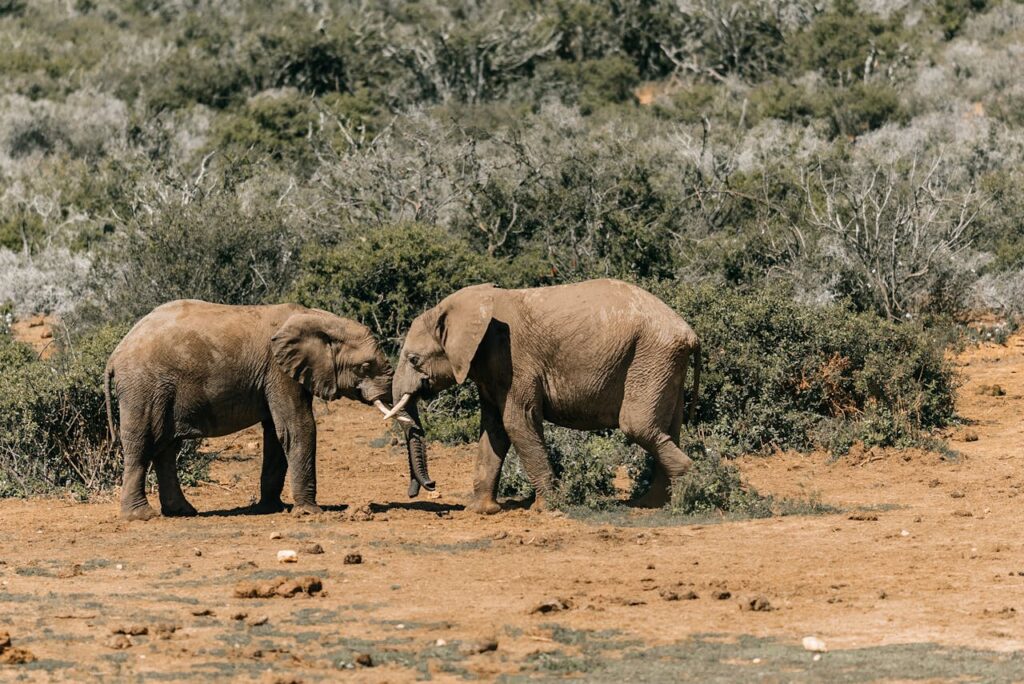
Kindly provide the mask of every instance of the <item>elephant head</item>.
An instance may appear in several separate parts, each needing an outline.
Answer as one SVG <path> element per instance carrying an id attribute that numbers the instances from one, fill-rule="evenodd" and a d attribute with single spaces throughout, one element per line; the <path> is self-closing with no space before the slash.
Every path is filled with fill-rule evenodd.
<path id="1" fill-rule="evenodd" d="M 327 401 L 344 397 L 375 405 L 386 412 L 383 402 L 390 399 L 393 372 L 386 358 L 380 350 L 370 330 L 357 322 L 345 319 L 323 311 L 314 310 L 306 313 L 297 313 L 289 317 L 271 339 L 272 357 L 284 373 L 300 383 L 313 394 Z"/>
<path id="2" fill-rule="evenodd" d="M 488 284 L 465 288 L 449 296 L 414 320 L 407 334 L 400 356 L 392 390 L 394 407 L 385 417 L 391 417 L 404 409 L 416 420 L 418 399 L 435 397 L 440 391 L 464 382 L 468 376 L 471 363 L 491 321 L 492 316 L 494 287 Z M 410 497 L 418 494 L 417 482 L 432 491 L 433 485 L 427 473 L 425 448 L 414 453 L 410 445 L 410 468 L 411 472 Z"/>

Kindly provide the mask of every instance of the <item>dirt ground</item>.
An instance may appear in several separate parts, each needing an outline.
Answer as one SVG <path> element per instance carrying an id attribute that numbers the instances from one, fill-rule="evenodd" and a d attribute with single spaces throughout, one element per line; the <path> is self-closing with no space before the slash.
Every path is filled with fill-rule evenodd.
<path id="1" fill-rule="evenodd" d="M 843 509 L 843 513 L 661 527 L 650 514 L 623 510 L 609 522 L 520 509 L 484 518 L 461 509 L 470 489 L 473 447 L 432 447 L 431 468 L 441 496 L 407 500 L 404 452 L 391 444 L 376 409 L 334 402 L 319 419 L 319 499 L 329 512 L 310 518 L 238 514 L 257 495 L 260 442 L 255 430 L 210 442 L 223 455 L 213 464 L 213 482 L 187 491 L 200 518 L 121 522 L 113 498 L 84 504 L 50 499 L 0 501 L 0 630 L 37 658 L 33 663 L 0 665 L 0 680 L 112 680 L 375 681 L 574 678 L 590 681 L 794 681 L 1024 681 L 1024 546 L 1021 533 L 1024 468 L 1024 336 L 973 349 L 957 358 L 965 377 L 958 410 L 969 423 L 945 435 L 959 459 L 921 451 L 862 450 L 832 463 L 826 456 L 789 454 L 741 459 L 744 477 L 764 493 L 818 499 Z M 320 577 L 323 590 L 312 597 L 235 598 L 235 585 L 279 577 Z M 817 657 L 800 645 L 811 634 L 824 641 L 829 651 Z M 281 549 L 298 550 L 298 563 L 285 565 L 275 560 Z M 356 552 L 363 562 L 346 564 L 345 557 Z M 148 634 L 115 635 L 117 629 Z M 985 390 L 997 383 L 1006 394 Z M 315 541 L 324 553 L 307 552 Z"/>

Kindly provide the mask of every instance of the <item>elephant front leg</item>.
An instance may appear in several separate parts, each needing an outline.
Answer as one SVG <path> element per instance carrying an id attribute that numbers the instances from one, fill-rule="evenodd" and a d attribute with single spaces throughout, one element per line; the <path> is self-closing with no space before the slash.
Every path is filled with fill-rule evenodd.
<path id="1" fill-rule="evenodd" d="M 283 511 L 285 507 L 281 499 L 287 468 L 286 456 L 272 421 L 267 420 L 262 423 L 263 429 L 263 459 L 261 473 L 261 493 L 260 500 L 254 507 L 255 511 L 261 513 L 277 513 Z"/>
<path id="2" fill-rule="evenodd" d="M 481 433 L 476 460 L 474 482 L 474 497 L 468 508 L 476 513 L 491 514 L 499 512 L 501 507 L 497 500 L 498 487 L 503 463 L 510 446 L 510 441 L 497 410 L 491 403 L 482 401 L 481 412 Z"/>
<path id="3" fill-rule="evenodd" d="M 536 498 L 533 507 L 538 510 L 544 510 L 553 493 L 554 474 L 544 441 L 542 421 L 537 413 L 528 409 L 506 407 L 504 418 L 505 428 L 518 455 L 523 468 L 535 491 Z"/>
<path id="4" fill-rule="evenodd" d="M 316 452 L 316 426 L 310 396 L 297 393 L 293 395 L 282 397 L 271 404 L 271 420 L 276 429 L 276 436 L 284 452 L 291 483 L 294 504 L 292 512 L 296 514 L 311 514 L 323 512 L 316 502 L 317 485 L 315 460 Z"/>

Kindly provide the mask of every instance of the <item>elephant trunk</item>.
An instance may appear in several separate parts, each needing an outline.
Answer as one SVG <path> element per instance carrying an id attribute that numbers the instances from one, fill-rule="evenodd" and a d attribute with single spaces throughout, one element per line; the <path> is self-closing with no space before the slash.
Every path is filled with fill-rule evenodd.
<path id="1" fill-rule="evenodd" d="M 410 480 L 408 492 L 410 498 L 416 497 L 422 487 L 428 491 L 434 491 L 436 485 L 429 475 L 427 465 L 427 457 L 424 434 L 419 418 L 416 404 L 414 400 L 408 404 L 405 414 L 411 418 L 411 422 L 401 421 L 405 434 L 410 474 Z"/>

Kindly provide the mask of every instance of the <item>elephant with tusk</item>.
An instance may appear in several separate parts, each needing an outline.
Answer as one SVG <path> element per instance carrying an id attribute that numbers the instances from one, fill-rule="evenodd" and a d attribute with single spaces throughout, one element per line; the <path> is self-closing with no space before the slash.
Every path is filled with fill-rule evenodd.
<path id="1" fill-rule="evenodd" d="M 692 462 L 679 447 L 680 429 L 687 417 L 694 418 L 700 371 L 700 344 L 692 328 L 656 296 L 628 283 L 606 279 L 542 288 L 507 290 L 488 285 L 469 286 L 451 295 L 413 321 L 403 345 L 393 383 L 394 406 L 385 416 L 389 418 L 405 410 L 415 417 L 417 401 L 471 378 L 478 387 L 481 406 L 481 432 L 475 469 L 473 511 L 490 514 L 501 510 L 496 498 L 503 460 L 513 444 L 540 500 L 552 492 L 554 475 L 543 439 L 543 421 L 583 430 L 618 428 L 655 458 L 656 472 L 650 490 L 634 504 L 651 507 L 666 503 L 671 480 L 688 472 Z M 693 385 L 687 392 L 686 375 L 689 364 L 693 366 Z"/>
<path id="2" fill-rule="evenodd" d="M 181 490 L 174 462 L 183 439 L 225 435 L 256 424 L 263 426 L 263 459 L 258 513 L 284 510 L 281 498 L 286 472 L 290 472 L 295 512 L 316 512 L 316 427 L 312 405 L 314 395 L 328 401 L 344 397 L 376 406 L 382 413 L 396 415 L 405 428 L 411 464 L 424 450 L 419 422 L 405 411 L 393 412 L 384 402 L 390 399 L 393 370 L 367 327 L 324 311 L 288 304 L 264 306 L 230 306 L 190 300 L 165 303 L 140 320 L 116 347 L 108 362 L 104 379 L 110 433 L 121 442 L 125 462 L 121 503 L 123 518 L 148 519 L 158 515 L 145 498 L 145 476 L 150 464 L 155 468 L 162 513 L 168 516 L 196 514 Z M 119 428 L 115 425 L 112 402 L 116 399 L 119 410 Z M 429 483 L 425 468 L 410 468 Z"/>

